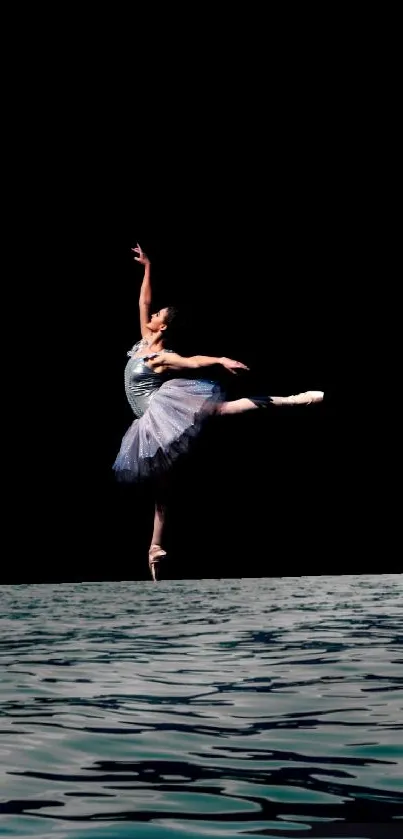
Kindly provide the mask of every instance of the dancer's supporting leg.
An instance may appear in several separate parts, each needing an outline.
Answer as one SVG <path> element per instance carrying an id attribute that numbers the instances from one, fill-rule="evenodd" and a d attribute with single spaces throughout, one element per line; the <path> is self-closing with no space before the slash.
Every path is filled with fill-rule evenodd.
<path id="1" fill-rule="evenodd" d="M 167 490 L 167 486 L 165 481 L 160 481 L 157 488 L 155 503 L 155 508 L 153 532 L 149 550 L 149 565 L 152 577 L 154 581 L 158 581 L 160 563 L 161 559 L 166 556 L 166 551 L 162 548 L 166 518 Z"/>

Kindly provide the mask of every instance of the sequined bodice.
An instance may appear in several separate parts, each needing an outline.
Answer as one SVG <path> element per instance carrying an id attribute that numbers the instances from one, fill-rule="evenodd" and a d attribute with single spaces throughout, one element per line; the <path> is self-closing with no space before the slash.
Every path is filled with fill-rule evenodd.
<path id="1" fill-rule="evenodd" d="M 130 405 L 135 415 L 138 417 L 142 416 L 146 410 L 153 395 L 159 388 L 163 382 L 169 378 L 169 374 L 163 373 L 157 373 L 150 368 L 145 362 L 155 354 L 147 353 L 147 343 L 143 340 L 138 342 L 128 354 L 129 358 L 125 370 L 125 392 Z M 133 355 L 144 348 L 144 355 L 133 357 Z"/>

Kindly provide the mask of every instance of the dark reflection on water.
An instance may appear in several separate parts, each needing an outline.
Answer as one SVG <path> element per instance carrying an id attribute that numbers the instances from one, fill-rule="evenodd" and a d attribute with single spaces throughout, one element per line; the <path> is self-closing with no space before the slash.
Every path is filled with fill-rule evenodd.
<path id="1" fill-rule="evenodd" d="M 93 837 L 101 839 L 218 836 L 369 837 L 387 839 L 403 835 L 403 575 L 303 578 L 145 583 L 99 583 L 9 587 L 1 588 L 0 817 L 1 837 Z"/>

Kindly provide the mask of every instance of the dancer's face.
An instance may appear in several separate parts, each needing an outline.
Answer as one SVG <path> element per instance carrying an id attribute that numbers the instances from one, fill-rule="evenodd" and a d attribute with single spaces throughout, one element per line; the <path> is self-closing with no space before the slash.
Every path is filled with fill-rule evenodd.
<path id="1" fill-rule="evenodd" d="M 152 315 L 150 320 L 147 326 L 151 331 L 155 332 L 164 331 L 166 328 L 166 321 L 168 313 L 168 308 L 163 308 Z"/>

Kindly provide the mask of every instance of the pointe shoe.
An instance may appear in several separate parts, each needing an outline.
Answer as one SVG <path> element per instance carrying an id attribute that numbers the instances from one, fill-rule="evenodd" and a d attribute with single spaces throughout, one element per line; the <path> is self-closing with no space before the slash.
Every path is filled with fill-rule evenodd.
<path id="1" fill-rule="evenodd" d="M 324 397 L 324 391 L 308 391 L 302 393 L 285 398 L 285 402 L 294 405 L 301 405 L 319 403 L 323 401 Z"/>
<path id="2" fill-rule="evenodd" d="M 306 405 L 323 402 L 324 396 L 324 391 L 309 391 L 290 396 L 280 397 L 274 396 L 269 398 L 271 403 L 278 406 Z"/>
<path id="3" fill-rule="evenodd" d="M 149 558 L 149 566 L 153 580 L 155 583 L 158 579 L 159 564 L 162 558 L 166 557 L 166 551 L 162 549 L 159 545 L 151 545 L 148 556 Z"/>

